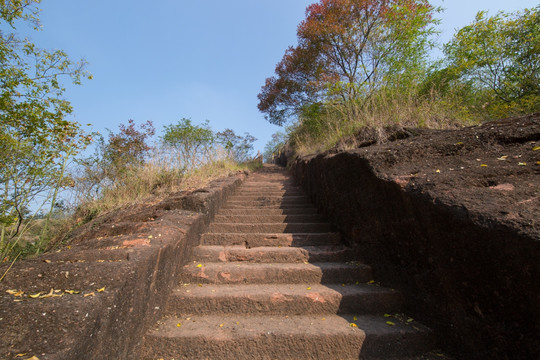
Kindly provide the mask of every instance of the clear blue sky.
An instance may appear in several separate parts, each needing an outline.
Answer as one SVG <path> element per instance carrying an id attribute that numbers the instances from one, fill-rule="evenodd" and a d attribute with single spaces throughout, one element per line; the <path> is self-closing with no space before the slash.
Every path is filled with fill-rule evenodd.
<path id="1" fill-rule="evenodd" d="M 281 129 L 267 123 L 257 109 L 257 95 L 266 78 L 272 75 L 276 64 L 281 58 L 287 46 L 296 44 L 296 27 L 305 15 L 305 8 L 315 1 L 303 0 L 163 0 L 156 1 L 128 0 L 43 0 L 41 18 L 43 30 L 30 36 L 42 48 L 65 50 L 72 59 L 85 58 L 89 63 L 88 69 L 95 78 L 77 87 L 69 86 L 65 96 L 74 106 L 74 119 L 83 124 L 94 124 L 89 130 L 104 132 L 105 127 L 116 131 L 119 124 L 131 119 L 139 123 L 151 120 L 159 131 L 166 125 L 174 123 L 183 117 L 191 118 L 196 124 L 208 119 L 215 131 L 231 128 L 238 134 L 249 132 L 260 140 L 255 143 L 256 150 L 262 150 L 272 133 Z M 439 15 L 442 20 L 440 41 L 444 42 L 450 39 L 455 30 L 472 22 L 477 11 L 488 10 L 494 15 L 498 10 L 512 11 L 538 5 L 538 0 L 433 0 L 432 4 L 445 7 L 446 11 Z"/>

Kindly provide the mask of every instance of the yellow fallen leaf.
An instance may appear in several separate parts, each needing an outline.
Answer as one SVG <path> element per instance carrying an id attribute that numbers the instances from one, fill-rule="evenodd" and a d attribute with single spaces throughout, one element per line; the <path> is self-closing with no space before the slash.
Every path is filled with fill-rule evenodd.
<path id="1" fill-rule="evenodd" d="M 104 292 L 106 287 L 103 287 L 99 289 L 96 289 L 97 292 Z"/>
<path id="2" fill-rule="evenodd" d="M 462 145 L 465 143 L 461 142 L 458 142 L 454 145 Z"/>
<path id="3" fill-rule="evenodd" d="M 51 263 L 51 260 L 46 259 L 42 261 L 46 262 L 44 263 Z"/>
<path id="4" fill-rule="evenodd" d="M 527 164 L 523 162 L 519 162 L 518 165 L 519 166 L 526 166 Z"/>
<path id="5" fill-rule="evenodd" d="M 223 327 L 225 325 L 223 323 L 219 325 L 219 327 Z"/>
<path id="6" fill-rule="evenodd" d="M 346 285 L 343 283 L 340 285 L 344 287 Z"/>
<path id="7" fill-rule="evenodd" d="M 496 159 L 502 161 L 503 161 L 507 159 L 509 157 L 505 155 L 506 156 L 502 156 L 498 158 Z"/>
<path id="8" fill-rule="evenodd" d="M 74 295 L 72 294 L 79 294 L 80 292 L 81 291 L 73 290 L 65 290 L 66 293 Z"/>
<path id="9" fill-rule="evenodd" d="M 200 268 L 202 267 L 202 264 L 198 264 L 197 267 Z"/>
<path id="10" fill-rule="evenodd" d="M 442 170 L 438 169 L 434 172 L 439 173 L 441 173 L 441 171 Z"/>
<path id="11" fill-rule="evenodd" d="M 531 150 L 536 151 L 540 150 L 540 146 L 537 146 L 535 147 Z"/>
<path id="12" fill-rule="evenodd" d="M 239 321 L 238 322 L 237 320 L 236 325 L 239 325 Z"/>
<path id="13" fill-rule="evenodd" d="M 537 161 L 536 164 L 539 165 L 540 165 L 540 161 Z"/>
<path id="14" fill-rule="evenodd" d="M 387 321 L 386 324 L 390 326 L 395 326 L 395 323 L 390 321 Z"/>
<path id="15" fill-rule="evenodd" d="M 150 239 L 152 239 L 154 237 L 151 235 L 147 237 Z"/>
<path id="16" fill-rule="evenodd" d="M 91 293 L 84 294 L 84 297 L 95 296 L 95 293 L 93 292 L 89 292 Z"/>
<path id="17" fill-rule="evenodd" d="M 354 284 L 359 285 L 359 281 L 355 281 L 357 282 Z"/>
<path id="18" fill-rule="evenodd" d="M 46 294 L 39 297 L 41 298 L 45 298 L 60 297 L 64 295 L 62 294 L 55 294 L 55 290 L 52 288 L 51 288 L 48 294 Z"/>
<path id="19" fill-rule="evenodd" d="M 393 316 L 389 314 L 384 314 L 384 317 L 388 317 L 386 318 L 391 317 Z"/>
<path id="20" fill-rule="evenodd" d="M 374 284 L 375 282 L 375 280 L 372 280 L 367 283 L 369 284 Z"/>
<path id="21" fill-rule="evenodd" d="M 414 319 L 412 318 L 408 318 L 407 322 L 410 323 L 414 321 Z"/>
<path id="22" fill-rule="evenodd" d="M 325 321 L 327 319 L 323 317 L 322 320 Z"/>
<path id="23" fill-rule="evenodd" d="M 356 327 L 358 326 L 354 323 L 350 323 L 350 326 L 352 327 Z"/>
<path id="24" fill-rule="evenodd" d="M 28 354 L 26 353 L 20 353 L 14 356 L 16 357 L 14 358 L 26 356 Z"/>
<path id="25" fill-rule="evenodd" d="M 181 327 L 181 323 L 177 323 L 176 327 L 177 325 L 177 327 Z"/>
<path id="26" fill-rule="evenodd" d="M 98 260 L 95 262 L 99 263 L 103 263 L 106 261 L 104 260 Z"/>
<path id="27" fill-rule="evenodd" d="M 200 283 L 199 282 L 198 286 L 201 287 L 204 285 Z"/>
<path id="28" fill-rule="evenodd" d="M 36 356 L 33 356 L 30 358 L 26 360 L 38 360 L 40 359 Z"/>
<path id="29" fill-rule="evenodd" d="M 38 298 L 41 294 L 41 292 L 38 292 L 40 293 L 29 295 L 27 295 L 31 298 Z"/>
<path id="30" fill-rule="evenodd" d="M 311 287 L 307 287 L 307 290 L 311 290 L 312 288 Z"/>
<path id="31" fill-rule="evenodd" d="M 488 165 L 486 164 L 482 164 L 479 166 L 484 167 L 488 167 Z"/>
<path id="32" fill-rule="evenodd" d="M 357 317 L 355 315 L 353 318 L 354 321 L 357 321 Z"/>
<path id="33" fill-rule="evenodd" d="M 6 294 L 7 293 L 16 297 L 21 297 L 24 293 L 24 291 L 20 290 L 6 290 Z"/>

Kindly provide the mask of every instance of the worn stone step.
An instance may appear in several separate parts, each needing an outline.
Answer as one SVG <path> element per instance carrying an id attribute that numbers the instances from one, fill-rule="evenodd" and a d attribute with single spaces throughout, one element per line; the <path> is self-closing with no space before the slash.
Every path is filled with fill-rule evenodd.
<path id="1" fill-rule="evenodd" d="M 265 198 L 264 197 L 258 200 L 229 200 L 225 203 L 227 207 L 232 206 L 258 207 L 275 207 L 286 206 L 297 207 L 301 206 L 306 207 L 312 207 L 311 201 L 307 200 L 292 200 L 273 198 L 275 199 Z"/>
<path id="2" fill-rule="evenodd" d="M 214 222 L 219 223 L 303 223 L 301 222 L 309 223 L 324 222 L 323 217 L 317 214 L 301 215 L 279 215 L 255 214 L 251 214 L 250 215 L 248 211 L 247 214 L 239 215 L 225 215 L 219 214 L 214 217 Z"/>
<path id="3" fill-rule="evenodd" d="M 196 261 L 203 262 L 233 262 L 246 261 L 260 263 L 288 263 L 321 262 L 345 262 L 354 258 L 354 254 L 351 249 L 341 246 L 321 246 L 315 247 L 311 246 L 301 247 L 258 247 L 248 248 L 241 246 L 199 246 L 194 248 L 193 257 Z"/>
<path id="4" fill-rule="evenodd" d="M 247 208 L 227 209 L 221 208 L 218 213 L 220 215 L 310 215 L 317 214 L 317 210 L 312 207 L 308 208 L 293 208 L 283 209 L 275 208 L 271 209 L 257 208 Z"/>
<path id="5" fill-rule="evenodd" d="M 299 233 L 291 234 L 283 233 L 279 234 L 273 233 L 254 233 L 248 234 L 226 233 L 207 233 L 201 235 L 201 245 L 242 245 L 248 248 L 258 247 L 301 246 L 336 245 L 341 243 L 341 235 L 336 232 L 326 232 L 324 233 Z"/>
<path id="6" fill-rule="evenodd" d="M 226 203 L 221 209 L 254 209 L 252 208 L 259 209 L 283 209 L 287 210 L 294 209 L 306 209 L 311 210 L 311 209 L 315 210 L 314 206 L 308 203 L 302 204 L 277 204 L 259 205 L 251 203 L 247 203 L 243 204 L 239 203 L 234 204 L 232 203 Z"/>
<path id="7" fill-rule="evenodd" d="M 318 233 L 331 231 L 331 227 L 329 223 L 255 223 L 251 224 L 243 223 L 220 223 L 214 222 L 209 225 L 207 233 Z"/>
<path id="8" fill-rule="evenodd" d="M 270 314 L 295 315 L 353 313 L 357 315 L 366 314 L 381 314 L 398 312 L 402 305 L 402 297 L 399 292 L 386 288 L 360 283 L 351 285 L 332 284 L 328 285 L 312 284 L 267 284 L 209 285 L 185 284 L 174 290 L 168 304 L 167 314 L 171 315 L 194 314 L 205 315 L 218 314 Z"/>
<path id="9" fill-rule="evenodd" d="M 371 280 L 372 276 L 370 266 L 364 264 L 326 263 L 277 263 L 273 264 L 263 263 L 229 262 L 221 263 L 204 263 L 194 262 L 184 266 L 182 279 L 183 283 L 242 284 L 298 283 L 333 283 L 366 282 Z"/>
<path id="10" fill-rule="evenodd" d="M 354 359 L 358 358 L 366 332 L 348 325 L 347 320 L 336 316 L 329 316 L 324 319 L 305 316 L 274 317 L 266 316 L 231 316 L 226 318 L 213 316 L 194 316 L 189 319 L 173 317 L 165 320 L 154 330 L 146 335 L 142 360 L 169 359 L 239 359 Z"/>
<path id="11" fill-rule="evenodd" d="M 418 324 L 404 324 L 396 322 L 395 326 L 386 325 L 387 319 L 382 317 L 362 316 L 353 321 L 353 316 L 341 316 L 331 315 L 323 317 L 305 316 L 253 316 L 241 315 L 219 316 L 206 316 L 195 315 L 183 317 L 171 317 L 159 322 L 158 326 L 145 336 L 142 359 L 277 359 L 361 359 L 415 356 L 427 351 L 432 343 L 430 330 Z"/>
<path id="12" fill-rule="evenodd" d="M 288 189 L 283 189 L 279 190 L 273 189 L 264 190 L 258 189 L 245 189 L 239 188 L 235 193 L 235 195 L 248 196 L 255 196 L 259 195 L 270 196 L 305 196 L 305 192 L 300 189 L 294 189 L 296 190 Z"/>
<path id="13" fill-rule="evenodd" d="M 230 196 L 227 201 L 245 201 L 249 202 L 252 201 L 261 202 L 265 201 L 278 202 L 310 202 L 310 199 L 305 195 L 275 195 L 259 194 L 247 195 L 243 194 L 238 194 Z"/>

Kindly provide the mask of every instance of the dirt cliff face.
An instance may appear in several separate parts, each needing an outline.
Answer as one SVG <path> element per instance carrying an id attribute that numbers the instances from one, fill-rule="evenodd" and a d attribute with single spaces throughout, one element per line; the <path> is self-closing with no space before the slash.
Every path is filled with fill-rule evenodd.
<path id="1" fill-rule="evenodd" d="M 464 358 L 520 359 L 535 358 L 539 355 L 538 325 L 540 318 L 538 303 L 539 285 L 540 221 L 540 113 L 527 116 L 497 121 L 455 131 L 419 131 L 399 140 L 346 151 L 334 151 L 297 160 L 292 167 L 295 176 L 319 206 L 357 249 L 359 259 L 367 262 L 374 267 L 376 278 L 405 292 L 409 300 L 410 312 L 440 331 L 442 345 Z"/>

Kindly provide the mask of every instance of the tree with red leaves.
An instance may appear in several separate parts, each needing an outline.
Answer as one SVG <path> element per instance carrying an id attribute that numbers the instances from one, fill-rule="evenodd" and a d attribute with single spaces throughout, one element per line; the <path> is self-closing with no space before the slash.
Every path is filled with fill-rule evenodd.
<path id="1" fill-rule="evenodd" d="M 259 95 L 259 110 L 266 114 L 267 121 L 279 125 L 284 124 L 290 116 L 298 114 L 308 105 L 319 102 L 338 101 L 343 104 L 353 103 L 367 99 L 373 92 L 386 86 L 397 86 L 401 83 L 405 83 L 415 76 L 415 71 L 421 68 L 429 45 L 429 37 L 434 31 L 431 25 L 435 23 L 433 15 L 437 9 L 431 6 L 427 0 L 321 0 L 307 8 L 305 20 L 300 23 L 297 31 L 298 45 L 287 50 L 282 60 L 276 67 L 275 76 L 268 78 Z"/>

